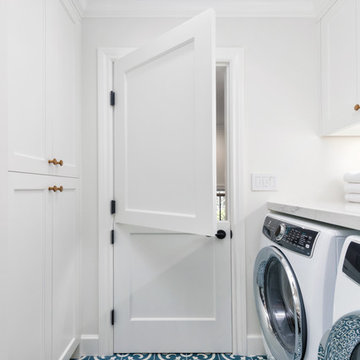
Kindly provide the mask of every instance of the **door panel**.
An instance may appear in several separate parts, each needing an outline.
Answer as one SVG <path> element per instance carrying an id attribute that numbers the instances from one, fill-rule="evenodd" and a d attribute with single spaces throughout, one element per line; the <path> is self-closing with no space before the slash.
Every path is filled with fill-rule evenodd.
<path id="1" fill-rule="evenodd" d="M 47 187 L 49 178 L 45 176 L 40 176 L 24 174 L 9 173 L 9 199 L 8 219 L 9 227 L 8 258 L 12 260 L 8 262 L 8 291 L 6 295 L 9 300 L 8 318 L 12 320 L 8 322 L 9 350 L 10 360 L 21 359 L 36 359 L 43 360 L 50 359 L 49 352 L 51 343 L 49 318 L 50 310 L 50 290 L 49 273 L 51 253 L 51 243 L 50 207 Z"/>
<path id="2" fill-rule="evenodd" d="M 79 294 L 79 270 L 78 266 L 79 260 L 79 242 L 78 219 L 79 207 L 78 180 L 62 178 L 55 178 L 58 183 L 64 187 L 63 192 L 50 193 L 53 203 L 53 254 L 52 277 L 52 285 L 53 291 L 52 295 L 53 303 L 52 319 L 53 331 L 53 354 L 52 359 L 56 360 L 60 360 L 66 349 L 73 347 L 78 344 L 79 336 L 78 302 Z"/>
<path id="3" fill-rule="evenodd" d="M 114 338 L 114 352 L 231 352 L 231 310 L 230 239 L 228 235 L 223 241 L 213 237 L 165 232 L 117 224 L 115 234 L 114 261 L 115 287 L 114 298 L 115 317 Z M 220 222 L 221 228 L 229 234 L 229 222 Z"/>
<path id="4" fill-rule="evenodd" d="M 115 109 L 115 197 L 119 204 L 115 222 L 212 236 L 216 232 L 215 170 L 215 69 L 214 46 L 214 12 L 208 11 L 182 25 L 136 51 L 116 61 L 114 65 L 114 88 L 117 95 L 117 102 Z"/>
<path id="5" fill-rule="evenodd" d="M 323 133 L 327 134 L 343 128 L 354 123 L 359 121 L 359 115 L 354 109 L 354 105 L 359 103 L 358 94 L 358 86 L 357 69 L 359 61 L 357 51 L 357 27 L 358 25 L 357 0 L 345 0 L 337 2 L 329 12 L 323 19 L 321 24 L 322 40 L 322 55 L 323 92 L 322 97 L 323 107 Z"/>
<path id="6" fill-rule="evenodd" d="M 46 33 L 46 110 L 46 114 L 48 125 L 51 129 L 52 133 L 52 141 L 49 149 L 50 157 L 59 160 L 63 160 L 63 166 L 57 166 L 51 165 L 50 170 L 52 174 L 77 177 L 79 174 L 78 164 L 79 146 L 79 107 L 78 84 L 79 81 L 77 57 L 78 59 L 77 49 L 81 45 L 78 41 L 78 26 L 76 22 L 69 13 L 62 0 L 47 0 Z"/>
<path id="7" fill-rule="evenodd" d="M 47 148 L 49 141 L 49 130 L 46 126 L 45 119 L 45 78 L 44 74 L 45 62 L 45 31 L 44 27 L 45 11 L 45 0 L 30 1 L 26 0 L 7 1 L 8 13 L 8 31 L 9 37 L 7 42 L 8 103 L 9 159 L 8 164 L 9 170 L 48 174 L 48 168 L 47 161 L 48 157 Z"/>

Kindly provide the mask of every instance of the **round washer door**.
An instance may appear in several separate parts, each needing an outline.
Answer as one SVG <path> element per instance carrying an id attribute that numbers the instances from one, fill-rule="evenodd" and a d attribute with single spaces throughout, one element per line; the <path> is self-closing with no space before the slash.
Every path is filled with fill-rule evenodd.
<path id="1" fill-rule="evenodd" d="M 294 272 L 290 264 L 283 253 L 275 247 L 271 246 L 262 249 L 256 258 L 254 270 L 254 292 L 257 311 L 264 337 L 267 345 L 272 356 L 278 360 L 299 360 L 303 359 L 306 347 L 307 331 L 305 309 L 300 289 Z"/>

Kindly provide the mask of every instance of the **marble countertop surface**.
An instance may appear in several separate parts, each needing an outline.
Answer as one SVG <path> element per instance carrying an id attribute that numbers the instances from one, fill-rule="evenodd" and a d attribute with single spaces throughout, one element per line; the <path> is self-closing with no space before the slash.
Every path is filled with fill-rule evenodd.
<path id="1" fill-rule="evenodd" d="M 267 204 L 268 209 L 274 211 L 288 214 L 321 222 L 323 222 L 353 229 L 360 230 L 360 204 L 340 202 L 336 203 L 327 202 L 307 203 L 297 203 L 293 202 L 289 203 L 285 202 L 269 201 Z"/>

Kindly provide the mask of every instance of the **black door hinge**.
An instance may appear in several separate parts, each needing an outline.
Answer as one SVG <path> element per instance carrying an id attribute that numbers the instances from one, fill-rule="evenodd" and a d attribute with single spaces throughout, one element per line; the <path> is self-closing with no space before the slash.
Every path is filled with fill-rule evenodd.
<path id="1" fill-rule="evenodd" d="M 111 243 L 113 246 L 114 242 L 114 230 L 111 230 Z"/>
<path id="2" fill-rule="evenodd" d="M 115 214 L 116 210 L 116 202 L 115 200 L 111 200 L 111 214 Z"/>
<path id="3" fill-rule="evenodd" d="M 112 308 L 111 312 L 111 316 L 110 314 L 111 320 L 111 325 L 114 325 L 114 311 Z"/>
<path id="4" fill-rule="evenodd" d="M 110 105 L 113 106 L 115 105 L 115 93 L 114 91 L 110 91 Z"/>

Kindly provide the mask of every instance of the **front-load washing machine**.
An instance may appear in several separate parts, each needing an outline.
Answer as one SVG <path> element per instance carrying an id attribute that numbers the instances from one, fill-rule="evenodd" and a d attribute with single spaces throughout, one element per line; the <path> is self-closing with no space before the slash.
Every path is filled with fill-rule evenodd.
<path id="1" fill-rule="evenodd" d="M 269 359 L 282 360 L 317 360 L 319 343 L 324 333 L 332 325 L 333 297 L 338 261 L 345 238 L 355 231 L 281 214 L 269 213 L 266 217 L 263 225 L 260 251 L 257 256 L 254 268 L 254 292 L 257 311 L 264 339 L 265 348 Z"/>
<path id="2" fill-rule="evenodd" d="M 319 359 L 334 360 L 360 360 L 360 236 L 351 236 L 346 239 L 343 247 L 340 258 L 337 275 L 334 296 L 333 318 L 335 323 L 330 330 L 324 336 L 320 344 L 319 351 Z"/>

